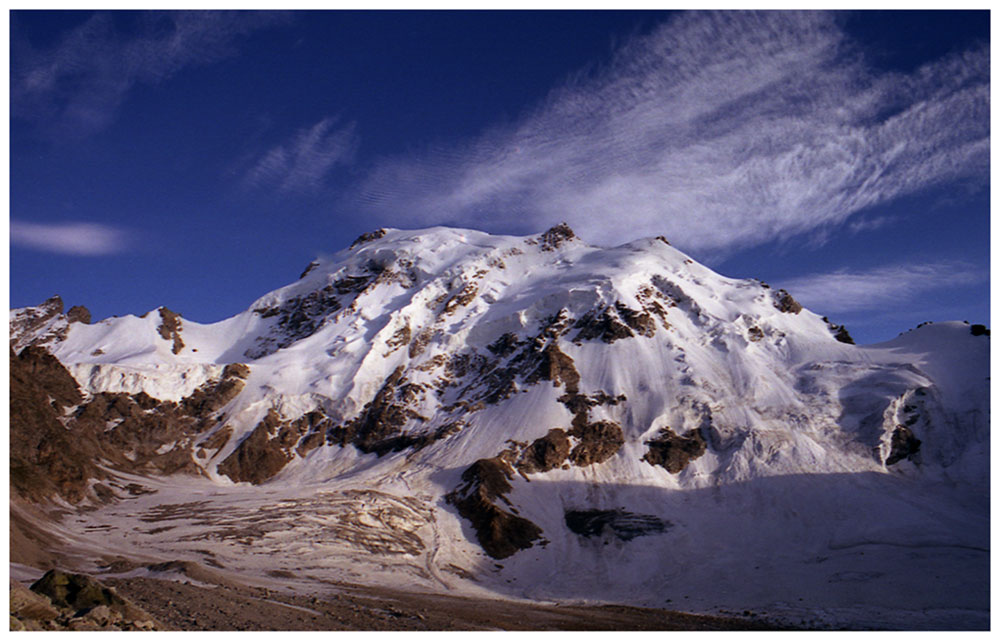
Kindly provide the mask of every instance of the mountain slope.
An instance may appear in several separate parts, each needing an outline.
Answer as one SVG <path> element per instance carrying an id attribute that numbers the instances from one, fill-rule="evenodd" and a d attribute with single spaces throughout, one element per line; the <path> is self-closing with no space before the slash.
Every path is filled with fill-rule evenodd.
<path id="1" fill-rule="evenodd" d="M 105 470 L 156 492 L 131 495 L 110 483 L 104 489 L 119 500 L 85 518 L 122 534 L 121 545 L 178 554 L 191 552 L 177 537 L 210 540 L 214 556 L 258 574 L 278 570 L 396 581 L 406 574 L 415 588 L 445 588 L 550 598 L 606 599 L 661 606 L 829 609 L 832 620 L 865 621 L 872 611 L 903 610 L 894 624 L 925 626 L 987 610 L 982 562 L 988 555 L 988 337 L 959 322 L 924 326 L 885 344 L 859 347 L 839 328 L 759 281 L 731 280 L 702 267 L 658 237 L 610 249 L 588 246 L 562 225 L 537 236 L 519 238 L 442 228 L 419 231 L 382 230 L 360 237 L 351 248 L 312 263 L 297 282 L 259 298 L 245 312 L 216 324 L 197 324 L 166 309 L 90 324 L 61 315 L 61 304 L 12 311 L 12 348 L 43 345 L 68 369 L 85 394 L 69 420 L 105 421 L 94 438 L 121 455 L 107 454 Z M 170 520 L 173 532 L 126 544 L 123 531 L 134 517 Z M 917 590 L 912 576 L 925 571 L 944 573 L 940 588 Z M 169 514 L 193 494 L 204 495 L 205 513 Z M 269 560 L 241 552 L 234 526 L 253 547 L 279 553 Z M 949 585 L 970 581 L 984 587 L 955 592 Z M 929 608 L 940 611 L 915 623 L 909 616 Z"/>

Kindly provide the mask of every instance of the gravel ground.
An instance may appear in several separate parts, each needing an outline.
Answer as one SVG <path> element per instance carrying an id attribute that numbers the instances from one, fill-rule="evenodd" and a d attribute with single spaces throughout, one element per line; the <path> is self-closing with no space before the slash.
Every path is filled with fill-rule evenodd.
<path id="1" fill-rule="evenodd" d="M 739 618 L 724 618 L 615 605 L 548 605 L 441 595 L 397 592 L 374 588 L 352 587 L 317 596 L 290 595 L 253 587 L 235 586 L 208 587 L 187 583 L 147 578 L 103 578 L 104 582 L 172 630 L 482 630 L 763 630 L 780 628 L 753 619 L 752 614 Z"/>

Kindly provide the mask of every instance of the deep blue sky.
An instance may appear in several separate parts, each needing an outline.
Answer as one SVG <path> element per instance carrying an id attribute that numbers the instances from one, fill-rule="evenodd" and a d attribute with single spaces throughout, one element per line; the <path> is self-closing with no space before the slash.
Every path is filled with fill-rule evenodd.
<path id="1" fill-rule="evenodd" d="M 209 323 L 242 311 L 258 296 L 294 280 L 312 257 L 344 248 L 360 233 L 382 225 L 410 228 L 442 224 L 519 234 L 537 232 L 565 219 L 588 242 L 611 245 L 660 232 L 692 256 L 730 277 L 755 277 L 788 289 L 811 309 L 846 325 L 860 343 L 887 339 L 927 319 L 989 323 L 989 17 L 987 12 L 736 13 L 602 12 L 386 12 L 196 13 L 17 11 L 11 13 L 10 306 L 34 305 L 55 293 L 103 318 L 167 306 L 194 320 Z"/>

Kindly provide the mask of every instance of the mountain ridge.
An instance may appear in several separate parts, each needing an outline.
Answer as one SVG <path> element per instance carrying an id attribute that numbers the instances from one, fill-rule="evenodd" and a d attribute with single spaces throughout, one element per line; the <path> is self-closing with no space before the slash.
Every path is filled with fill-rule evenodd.
<path id="1" fill-rule="evenodd" d="M 644 550 L 622 564 L 633 567 L 662 541 L 689 545 L 689 532 L 709 525 L 688 507 L 680 515 L 663 510 L 685 495 L 722 490 L 740 514 L 759 486 L 782 486 L 781 478 L 844 478 L 845 485 L 892 487 L 878 511 L 905 514 L 912 529 L 981 549 L 981 527 L 950 531 L 932 523 L 946 507 L 936 503 L 914 513 L 903 497 L 950 485 L 975 494 L 989 471 L 988 336 L 958 322 L 924 326 L 882 345 L 853 346 L 845 332 L 760 281 L 727 279 L 698 264 L 659 237 L 607 249 L 586 245 L 564 224 L 524 238 L 444 228 L 415 231 L 384 229 L 361 236 L 349 249 L 311 263 L 296 282 L 260 297 L 239 315 L 208 326 L 186 320 L 167 309 L 89 324 L 61 313 L 61 301 L 12 312 L 12 362 L 32 344 L 53 354 L 79 385 L 84 399 L 63 421 L 81 424 L 106 453 L 102 471 L 163 493 L 179 472 L 222 501 L 252 499 L 241 487 L 253 486 L 295 502 L 332 491 L 400 509 L 404 567 L 423 566 L 415 584 L 518 592 L 505 580 L 533 581 L 530 593 L 579 594 L 568 578 L 603 555 L 593 543 Z M 94 478 L 83 492 L 127 520 L 123 506 L 133 498 L 154 509 L 160 498 L 127 491 L 127 482 Z M 351 558 L 386 533 L 386 520 L 352 525 Z M 657 581 L 645 569 L 628 578 L 616 573 L 607 598 L 634 598 L 636 586 Z M 531 563 L 548 566 L 559 553 L 581 558 L 564 577 L 537 574 Z M 876 513 L 865 513 L 857 525 L 860 538 L 882 539 Z M 972 521 L 982 522 L 981 498 L 963 502 Z M 768 498 L 796 512 L 800 493 Z M 483 557 L 513 563 L 495 578 Z M 195 518 L 186 525 L 208 533 L 207 525 Z M 642 495 L 665 491 L 661 504 Z M 813 547 L 799 539 L 790 548 Z"/>

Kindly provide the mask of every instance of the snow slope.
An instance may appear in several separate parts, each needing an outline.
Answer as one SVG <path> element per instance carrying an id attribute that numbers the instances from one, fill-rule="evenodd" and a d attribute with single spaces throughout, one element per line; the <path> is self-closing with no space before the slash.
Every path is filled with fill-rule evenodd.
<path id="1" fill-rule="evenodd" d="M 217 425 L 192 437 L 205 478 L 129 477 L 156 490 L 80 515 L 64 532 L 86 550 L 95 544 L 78 533 L 99 526 L 105 547 L 160 556 L 197 558 L 206 548 L 217 561 L 260 577 L 280 568 L 305 580 L 329 577 L 541 599 L 604 600 L 699 611 L 754 610 L 785 619 L 879 628 L 974 628 L 988 625 L 989 475 L 988 339 L 961 322 L 922 326 L 882 345 L 856 346 L 837 339 L 837 328 L 761 282 L 723 278 L 656 237 L 609 249 L 586 245 L 562 225 L 536 237 L 508 237 L 442 227 L 419 231 L 378 230 L 337 254 L 314 262 L 297 282 L 259 298 L 243 313 L 213 325 L 174 318 L 168 309 L 85 325 L 56 315 L 16 344 L 54 335 L 46 344 L 89 395 L 121 391 L 176 402 L 222 377 L 225 364 L 244 363 L 250 368 L 241 392 L 216 411 Z M 467 500 L 486 481 L 465 472 L 483 459 L 504 470 L 509 488 L 476 505 L 507 524 L 526 520 L 541 532 L 508 554 L 486 545 Z M 246 460 L 267 460 L 268 474 L 247 475 Z M 170 529 L 133 532 L 137 522 L 168 521 Z"/>

